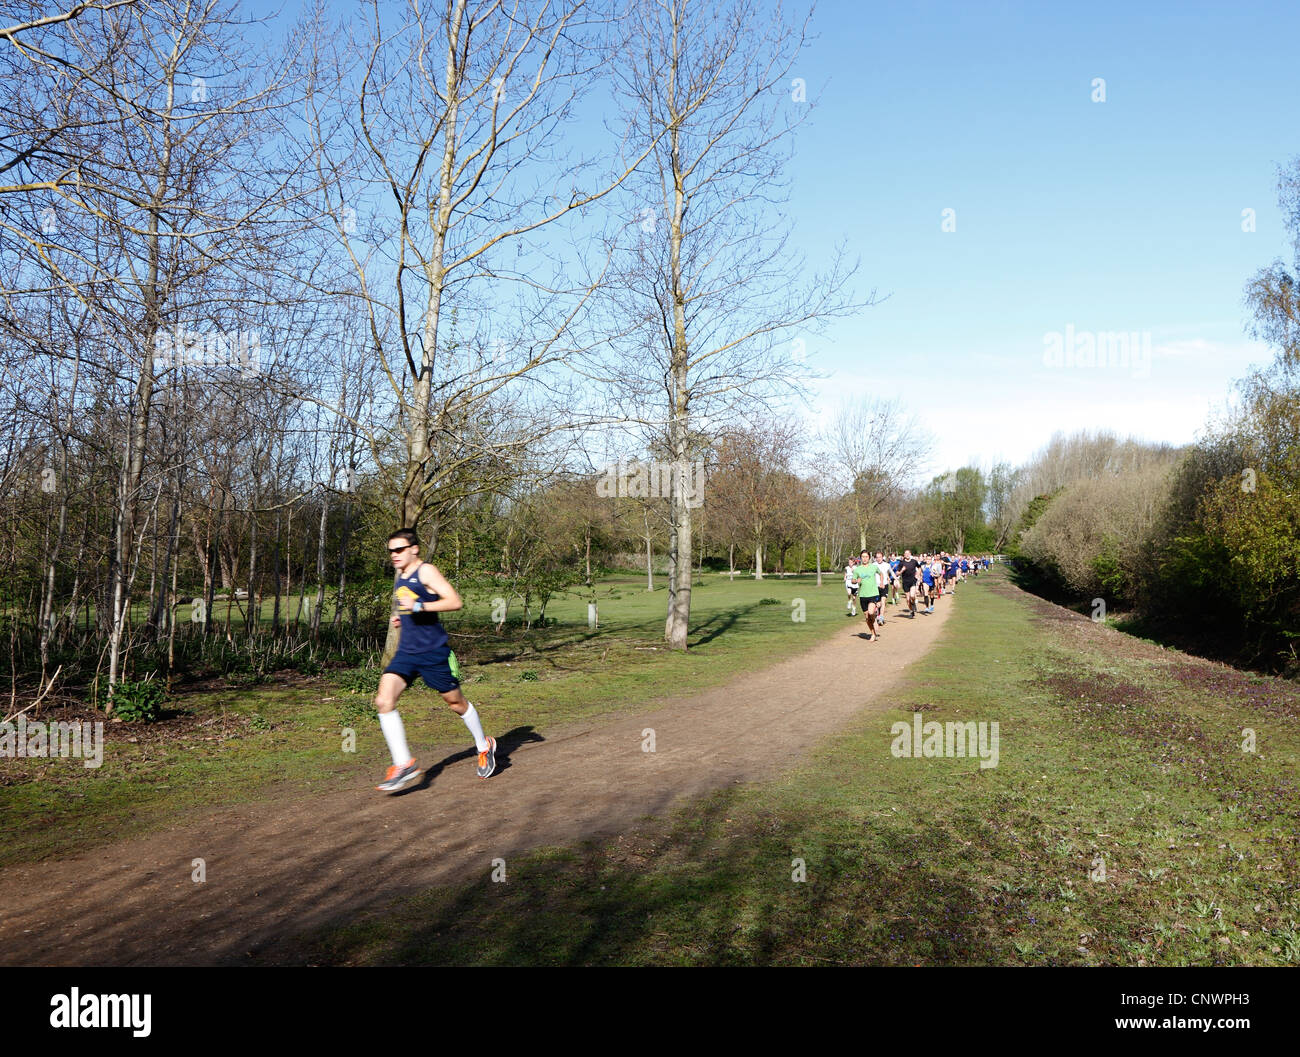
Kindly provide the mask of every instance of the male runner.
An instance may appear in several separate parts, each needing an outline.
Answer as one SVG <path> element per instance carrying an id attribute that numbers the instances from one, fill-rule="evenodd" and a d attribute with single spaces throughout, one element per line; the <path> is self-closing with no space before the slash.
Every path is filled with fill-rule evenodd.
<path id="1" fill-rule="evenodd" d="M 898 568 L 898 576 L 901 588 L 908 602 L 910 618 L 914 620 L 917 613 L 916 599 L 917 595 L 917 580 L 920 564 L 912 555 L 910 549 L 905 549 L 903 558 Z"/>
<path id="2" fill-rule="evenodd" d="M 387 548 L 398 575 L 395 593 L 399 613 L 392 622 L 402 628 L 398 650 L 382 675 L 375 702 L 382 731 L 394 762 L 377 790 L 393 793 L 417 780 L 421 773 L 407 746 L 404 727 L 396 706 L 398 697 L 418 674 L 428 686 L 440 693 L 451 709 L 460 716 L 473 737 L 478 751 L 477 770 L 479 778 L 487 778 L 495 772 L 495 739 L 485 736 L 476 710 L 460 690 L 459 667 L 448 645 L 448 635 L 437 614 L 462 609 L 461 597 L 434 565 L 420 561 L 418 536 L 413 529 L 402 529 L 389 538 Z"/>
<path id="3" fill-rule="evenodd" d="M 886 622 L 885 614 L 892 577 L 892 571 L 889 565 L 885 562 L 883 551 L 877 551 L 875 555 L 875 563 L 877 567 L 879 590 L 878 625 L 883 626 Z"/>
<path id="4" fill-rule="evenodd" d="M 923 612 L 930 615 L 934 612 L 934 605 L 936 585 L 934 575 L 934 563 L 930 561 L 924 561 L 921 566 L 921 574 L 925 598 L 927 605 Z"/>
<path id="5" fill-rule="evenodd" d="M 854 573 L 854 569 L 857 563 L 856 559 L 851 558 L 845 568 L 844 584 L 847 592 L 847 604 L 848 616 L 852 617 L 858 615 L 853 605 L 858 595 L 858 588 Z"/>
<path id="6" fill-rule="evenodd" d="M 859 604 L 866 618 L 870 640 L 874 641 L 880 637 L 880 633 L 876 625 L 879 602 L 879 577 L 877 567 L 870 559 L 869 551 L 863 550 L 854 572 L 855 579 L 858 584 Z"/>

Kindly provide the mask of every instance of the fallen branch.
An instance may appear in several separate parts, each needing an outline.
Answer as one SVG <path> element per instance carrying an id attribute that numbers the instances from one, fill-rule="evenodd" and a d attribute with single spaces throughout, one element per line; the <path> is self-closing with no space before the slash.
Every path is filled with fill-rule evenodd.
<path id="1" fill-rule="evenodd" d="M 12 711 L 1 722 L 8 723 L 38 707 L 51 692 L 61 671 L 61 664 L 52 675 L 44 688 L 33 702 L 24 708 Z M 12 696 L 10 708 L 14 708 Z"/>

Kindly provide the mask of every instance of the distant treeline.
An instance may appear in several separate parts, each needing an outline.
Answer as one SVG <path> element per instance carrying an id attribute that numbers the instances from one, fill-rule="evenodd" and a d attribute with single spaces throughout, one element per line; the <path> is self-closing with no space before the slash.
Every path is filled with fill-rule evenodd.
<path id="1" fill-rule="evenodd" d="M 1222 419 L 1208 425 L 1201 440 L 1180 452 L 1095 436 L 1059 442 L 1038 461 L 1069 467 L 1063 472 L 1038 476 L 1042 483 L 1021 516 L 1008 547 L 1029 582 L 1044 592 L 1088 603 L 1097 598 L 1134 614 L 1134 629 L 1242 665 L 1300 676 L 1300 297 L 1300 166 L 1299 162 L 1282 178 L 1282 206 L 1289 220 L 1297 257 L 1289 269 L 1279 261 L 1257 274 L 1246 289 L 1253 316 L 1250 332 L 1276 347 L 1274 362 L 1237 383 L 1237 400 Z"/>

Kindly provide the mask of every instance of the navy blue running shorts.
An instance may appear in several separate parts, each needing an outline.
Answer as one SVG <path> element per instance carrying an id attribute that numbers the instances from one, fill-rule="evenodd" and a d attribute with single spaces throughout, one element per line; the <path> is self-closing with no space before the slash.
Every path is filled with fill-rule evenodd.
<path id="1" fill-rule="evenodd" d="M 398 652 L 384 670 L 384 674 L 398 674 L 409 686 L 418 675 L 429 687 L 441 693 L 447 693 L 460 687 L 460 669 L 453 651 L 448 648 L 428 654 L 415 655 Z"/>

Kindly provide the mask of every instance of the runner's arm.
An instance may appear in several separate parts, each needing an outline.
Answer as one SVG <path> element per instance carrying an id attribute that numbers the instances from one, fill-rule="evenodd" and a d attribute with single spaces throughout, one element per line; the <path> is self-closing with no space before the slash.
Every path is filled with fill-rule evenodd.
<path id="1" fill-rule="evenodd" d="M 420 582 L 440 596 L 436 602 L 424 602 L 421 607 L 421 611 L 443 612 L 460 610 L 463 606 L 463 601 L 457 591 L 443 575 L 438 568 L 430 563 L 425 563 L 419 571 Z"/>

